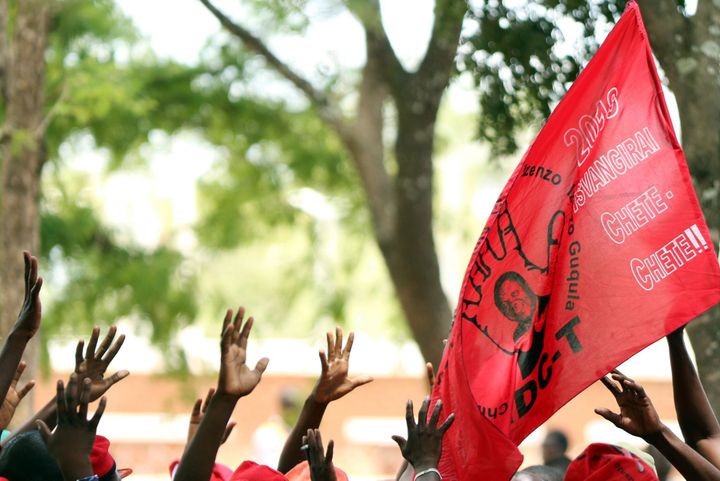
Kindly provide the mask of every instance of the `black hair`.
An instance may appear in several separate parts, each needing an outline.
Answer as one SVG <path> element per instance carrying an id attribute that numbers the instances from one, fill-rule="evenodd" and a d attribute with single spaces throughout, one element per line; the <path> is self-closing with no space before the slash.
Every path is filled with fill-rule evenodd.
<path id="1" fill-rule="evenodd" d="M 549 432 L 546 436 L 546 439 L 560 446 L 561 449 L 564 453 L 568 448 L 569 442 L 567 436 L 561 431 L 554 430 Z"/>
<path id="2" fill-rule="evenodd" d="M 520 285 L 530 298 L 536 297 L 535 293 L 532 290 L 525 279 L 519 274 L 513 271 L 509 271 L 504 273 L 496 280 L 494 288 L 494 301 L 496 306 L 500 308 L 502 301 L 500 297 L 500 290 L 503 284 L 508 281 L 513 281 Z"/>
<path id="3" fill-rule="evenodd" d="M 53 456 L 49 452 L 46 445 L 37 430 L 18 434 L 9 439 L 0 452 L 0 475 L 13 481 L 63 481 L 63 475 Z"/>

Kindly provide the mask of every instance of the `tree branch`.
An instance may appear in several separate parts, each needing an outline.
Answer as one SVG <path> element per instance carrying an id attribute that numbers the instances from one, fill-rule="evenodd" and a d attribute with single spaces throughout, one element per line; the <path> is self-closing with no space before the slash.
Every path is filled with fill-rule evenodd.
<path id="1" fill-rule="evenodd" d="M 232 20 L 217 8 L 208 0 L 199 1 L 213 14 L 223 27 L 242 41 L 245 46 L 265 59 L 274 70 L 302 91 L 309 100 L 318 110 L 323 120 L 329 124 L 341 137 L 349 135 L 348 129 L 343 119 L 339 109 L 325 93 L 315 87 L 307 80 L 297 73 L 288 65 L 281 60 L 257 37 L 245 28 Z"/>
<path id="2" fill-rule="evenodd" d="M 8 14 L 8 0 L 0 0 L 0 95 L 6 102 L 6 79 L 7 59 L 8 37 L 8 23 L 9 19 Z"/>
<path id="3" fill-rule="evenodd" d="M 652 48 L 671 84 L 677 85 L 679 78 L 683 73 L 683 68 L 677 65 L 684 59 L 688 59 L 690 52 L 692 23 L 679 11 L 676 0 L 638 0 L 643 18 Z"/>
<path id="4" fill-rule="evenodd" d="M 436 0 L 435 7 L 435 18 L 431 37 L 426 54 L 416 74 L 419 77 L 429 79 L 431 88 L 442 91 L 446 86 L 453 69 L 455 56 L 457 51 L 463 19 L 467 10 L 467 0 Z"/>

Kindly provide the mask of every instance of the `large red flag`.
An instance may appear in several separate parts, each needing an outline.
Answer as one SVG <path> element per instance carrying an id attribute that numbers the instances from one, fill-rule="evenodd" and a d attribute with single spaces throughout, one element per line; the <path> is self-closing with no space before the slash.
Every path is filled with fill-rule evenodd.
<path id="1" fill-rule="evenodd" d="M 684 155 L 674 133 L 638 6 L 633 2 L 541 130 L 502 192 L 475 248 L 465 276 L 448 349 L 444 355 L 434 396 L 443 399 L 445 413 L 456 410 L 457 420 L 447 434 L 442 464 L 451 479 L 507 480 L 519 460 L 512 448 L 579 392 L 627 358 L 720 302 L 720 271 L 707 228 L 692 187 Z M 476 463 L 468 470 L 459 463 L 457 452 L 466 452 L 469 446 L 476 448 L 475 455 L 499 464 L 494 472 L 488 464 Z M 484 415 L 478 423 L 466 412 L 471 408 Z M 487 443 L 498 436 L 506 442 Z"/>

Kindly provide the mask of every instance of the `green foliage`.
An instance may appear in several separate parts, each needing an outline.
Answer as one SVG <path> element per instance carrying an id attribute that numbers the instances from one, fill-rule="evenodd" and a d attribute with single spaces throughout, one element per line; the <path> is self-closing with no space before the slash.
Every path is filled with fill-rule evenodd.
<path id="1" fill-rule="evenodd" d="M 498 1 L 472 2 L 468 18 L 468 26 L 461 50 L 461 65 L 464 70 L 471 72 L 479 89 L 481 113 L 478 134 L 480 139 L 489 141 L 495 154 L 510 154 L 517 149 L 516 134 L 528 127 L 537 128 L 549 115 L 553 106 L 560 100 L 598 45 L 597 38 L 603 34 L 608 24 L 617 18 L 624 8 L 625 0 L 594 1 L 574 0 L 539 0 L 524 2 L 511 8 Z M 569 45 L 561 30 L 571 30 L 574 25 L 581 33 L 580 42 Z"/>
<path id="2" fill-rule="evenodd" d="M 45 311 L 43 330 L 51 338 L 54 333 L 70 329 L 87 331 L 95 324 L 110 324 L 122 316 L 149 322 L 152 342 L 163 346 L 172 346 L 173 333 L 193 320 L 197 309 L 194 294 L 196 280 L 192 272 L 185 268 L 183 258 L 179 253 L 162 246 L 155 249 L 148 249 L 119 243 L 114 232 L 101 224 L 92 205 L 84 200 L 78 189 L 51 188 L 53 202 L 44 202 L 41 220 L 42 259 L 50 268 L 48 291 L 51 297 L 51 308 Z"/>

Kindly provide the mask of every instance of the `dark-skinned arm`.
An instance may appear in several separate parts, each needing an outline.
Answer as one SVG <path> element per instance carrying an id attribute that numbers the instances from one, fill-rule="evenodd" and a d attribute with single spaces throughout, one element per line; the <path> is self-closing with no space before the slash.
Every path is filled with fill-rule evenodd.
<path id="1" fill-rule="evenodd" d="M 686 479 L 696 481 L 720 481 L 720 471 L 696 451 L 674 435 L 671 430 L 661 422 L 653 405 L 642 386 L 618 371 L 613 371 L 611 376 L 613 380 L 618 382 L 619 386 L 606 377 L 601 379 L 603 383 L 614 396 L 620 409 L 620 413 L 615 413 L 605 408 L 597 408 L 595 412 L 630 434 L 640 437 L 657 448 Z"/>
<path id="2" fill-rule="evenodd" d="M 25 251 L 23 254 L 25 266 L 24 276 L 25 292 L 22 307 L 17 319 L 10 332 L 0 352 L 0 399 L 5 400 L 27 344 L 39 329 L 42 315 L 41 303 L 39 298 L 39 294 L 43 280 L 38 275 L 38 269 L 37 258 Z"/>
<path id="3" fill-rule="evenodd" d="M 683 327 L 667 336 L 671 363 L 674 401 L 680 427 L 687 444 L 696 450 L 716 467 L 720 469 L 720 427 L 684 343 Z"/>
<path id="4" fill-rule="evenodd" d="M 84 383 L 85 379 L 90 379 L 89 401 L 93 402 L 104 396 L 109 389 L 118 382 L 126 378 L 130 374 L 126 369 L 113 373 L 110 377 L 105 377 L 105 373 L 110 364 L 124 343 L 125 336 L 121 335 L 115 340 L 117 330 L 115 326 L 111 326 L 102 342 L 98 345 L 100 327 L 95 327 L 92 332 L 84 355 L 85 340 L 80 339 L 76 348 L 74 374 L 78 376 L 79 383 Z M 56 398 L 52 398 L 45 406 L 26 421 L 5 440 L 3 444 L 7 443 L 11 438 L 20 433 L 35 430 L 37 420 L 42 420 L 50 429 L 54 429 L 57 418 L 56 411 L 57 404 Z"/>
<path id="5" fill-rule="evenodd" d="M 341 328 L 337 326 L 334 340 L 331 332 L 327 332 L 327 355 L 323 349 L 318 352 L 321 364 L 321 374 L 313 390 L 305 402 L 295 425 L 292 429 L 287 439 L 280 456 L 277 470 L 285 474 L 305 459 L 305 453 L 300 449 L 303 444 L 302 439 L 309 431 L 319 427 L 328 404 L 333 401 L 339 399 L 352 391 L 356 388 L 372 381 L 372 377 L 364 376 L 353 378 L 348 377 L 350 355 L 354 340 L 354 332 L 349 334 L 346 346 L 342 347 L 343 333 Z"/>
<path id="6" fill-rule="evenodd" d="M 422 477 L 423 481 L 441 480 L 437 468 L 442 449 L 442 438 L 454 421 L 454 414 L 450 414 L 440 426 L 438 424 L 442 408 L 442 401 L 438 400 L 433 409 L 430 419 L 427 418 L 430 405 L 430 398 L 426 397 L 419 410 L 417 424 L 415 420 L 412 400 L 408 400 L 406 407 L 407 439 L 396 435 L 391 437 L 398 445 L 404 458 L 415 471 L 415 479 Z"/>
<path id="7" fill-rule="evenodd" d="M 217 389 L 208 406 L 204 416 L 183 455 L 173 481 L 194 481 L 210 479 L 217 453 L 236 403 L 242 397 L 250 394 L 260 381 L 269 361 L 267 358 L 260 359 L 253 370 L 249 369 L 245 363 L 248 338 L 253 324 L 252 316 L 243 325 L 244 309 L 239 307 L 237 315 L 232 319 L 232 310 L 228 310 L 224 319 L 221 344 L 221 362 Z"/>
<path id="8" fill-rule="evenodd" d="M 106 402 L 104 396 L 100 402 L 98 408 L 91 419 L 87 419 L 90 390 L 90 381 L 87 379 L 79 386 L 77 374 L 72 374 L 66 389 L 62 381 L 58 381 L 56 398 L 57 410 L 57 426 L 53 433 L 43 421 L 38 421 L 37 427 L 50 453 L 55 459 L 62 472 L 65 481 L 73 481 L 93 475 L 93 471 L 90 459 L 90 453 L 94 443 L 97 426 L 105 408 Z"/>

